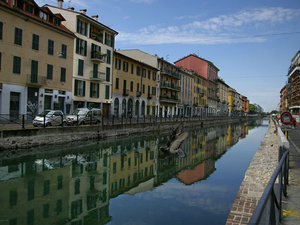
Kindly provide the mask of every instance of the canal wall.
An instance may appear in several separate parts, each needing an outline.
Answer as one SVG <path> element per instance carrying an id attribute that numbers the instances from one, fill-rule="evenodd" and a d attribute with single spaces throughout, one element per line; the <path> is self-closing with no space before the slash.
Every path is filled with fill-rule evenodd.
<path id="1" fill-rule="evenodd" d="M 153 134 L 154 132 L 163 134 L 168 132 L 182 121 L 176 121 L 154 122 L 150 123 L 130 124 L 99 125 L 83 126 L 75 126 L 38 128 L 11 130 L 13 129 L 0 130 L 0 151 L 8 150 L 27 149 L 47 145 L 56 145 L 79 141 L 90 140 L 104 140 L 110 137 L 115 137 L 137 135 L 135 134 L 144 135 Z M 189 129 L 204 127 L 208 127 L 222 124 L 238 122 L 248 120 L 244 117 L 242 118 L 223 118 L 199 120 L 189 120 L 183 121 L 185 127 Z"/>
<path id="2" fill-rule="evenodd" d="M 239 225 L 248 224 L 257 205 L 264 191 L 278 164 L 279 160 L 279 146 L 286 144 L 283 138 L 285 138 L 280 129 L 277 130 L 277 125 L 271 118 L 268 130 L 261 145 L 256 153 L 245 174 L 244 180 L 242 182 L 233 204 L 227 220 L 225 225 Z"/>

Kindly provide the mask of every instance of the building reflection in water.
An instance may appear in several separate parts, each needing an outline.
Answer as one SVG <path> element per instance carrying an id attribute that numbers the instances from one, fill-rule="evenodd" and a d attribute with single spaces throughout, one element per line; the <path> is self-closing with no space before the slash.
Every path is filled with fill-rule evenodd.
<path id="1" fill-rule="evenodd" d="M 190 131 L 190 135 L 184 142 L 182 146 L 188 157 L 181 158 L 159 152 L 158 148 L 166 143 L 166 137 L 150 137 L 116 141 L 83 146 L 75 152 L 68 150 L 68 154 L 62 154 L 55 157 L 31 157 L 0 161 L 0 224 L 16 225 L 23 224 L 29 225 L 38 224 L 68 224 L 73 225 L 98 224 L 105 224 L 113 220 L 109 214 L 109 203 L 111 199 L 123 194 L 132 195 L 150 190 L 175 177 L 181 182 L 188 185 L 207 178 L 215 171 L 215 163 L 226 151 L 230 147 L 248 134 L 248 130 L 257 127 L 258 124 L 233 124 L 193 131 Z"/>

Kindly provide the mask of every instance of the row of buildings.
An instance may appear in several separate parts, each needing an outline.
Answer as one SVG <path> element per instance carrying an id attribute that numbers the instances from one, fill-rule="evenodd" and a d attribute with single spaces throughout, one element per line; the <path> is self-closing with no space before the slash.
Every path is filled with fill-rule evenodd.
<path id="1" fill-rule="evenodd" d="M 111 210 L 117 202 L 112 203 L 111 200 L 125 194 L 132 195 L 152 190 L 175 177 L 182 184 L 189 185 L 205 179 L 216 170 L 215 163 L 228 149 L 242 139 L 246 137 L 251 127 L 243 124 L 230 124 L 213 128 L 209 128 L 195 131 L 187 138 L 182 147 L 186 154 L 186 158 L 173 157 L 169 155 L 159 156 L 159 148 L 163 143 L 163 138 L 149 137 L 142 139 L 134 139 L 118 141 L 108 144 L 107 143 L 90 145 L 74 149 L 76 153 L 47 158 L 32 158 L 25 161 L 16 161 L 0 160 L 0 199 L 2 206 L 0 210 L 0 220 L 8 222 L 3 224 L 105 224 L 113 219 Z"/>
<path id="2" fill-rule="evenodd" d="M 292 59 L 291 62 L 290 66 L 288 70 L 288 80 L 286 84 L 281 90 L 280 93 L 280 99 L 279 110 L 280 112 L 289 111 L 289 110 L 295 115 L 300 115 L 300 55 L 300 51 L 298 51 Z"/>
<path id="3" fill-rule="evenodd" d="M 115 50 L 115 38 L 118 32 L 99 22 L 98 15 L 88 17 L 85 9 L 76 12 L 74 8 L 63 9 L 63 0 L 57 0 L 57 6 L 46 5 L 39 7 L 34 1 L 14 0 L 0 0 L 0 114 L 13 115 L 25 114 L 34 115 L 46 109 L 60 109 L 67 114 L 80 107 L 101 108 L 104 117 L 130 117 L 155 116 L 161 117 L 172 116 L 243 115 L 249 111 L 249 100 L 225 83 L 218 75 L 219 69 L 211 62 L 194 54 L 189 55 L 171 63 L 159 56 L 146 53 L 137 49 L 125 50 Z"/>

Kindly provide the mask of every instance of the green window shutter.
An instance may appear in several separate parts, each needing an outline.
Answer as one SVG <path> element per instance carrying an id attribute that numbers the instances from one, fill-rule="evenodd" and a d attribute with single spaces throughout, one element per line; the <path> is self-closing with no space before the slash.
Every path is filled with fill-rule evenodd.
<path id="1" fill-rule="evenodd" d="M 77 96 L 78 94 L 78 80 L 75 80 L 74 87 L 74 95 Z"/>
<path id="2" fill-rule="evenodd" d="M 34 60 L 32 60 L 31 63 L 31 82 L 33 83 L 37 83 L 38 79 L 38 62 Z"/>
<path id="3" fill-rule="evenodd" d="M 106 85 L 105 88 L 105 99 L 109 99 L 109 93 L 110 89 L 109 85 Z"/>
<path id="4" fill-rule="evenodd" d="M 83 96 L 85 96 L 85 83 L 87 82 L 83 81 L 82 80 L 83 84 Z"/>
<path id="5" fill-rule="evenodd" d="M 13 73 L 16 74 L 20 74 L 21 70 L 21 58 L 17 56 L 14 56 L 13 59 Z"/>
<path id="6" fill-rule="evenodd" d="M 84 60 L 78 59 L 78 75 L 79 75 L 83 76 L 84 66 Z"/>
<path id="7" fill-rule="evenodd" d="M 3 36 L 2 38 L 3 34 L 3 22 L 0 22 L 0 40 L 2 40 Z"/>
<path id="8" fill-rule="evenodd" d="M 48 53 L 49 55 L 53 55 L 54 51 L 54 41 L 49 39 L 48 42 Z"/>
<path id="9" fill-rule="evenodd" d="M 107 49 L 107 63 L 110 64 L 111 62 L 111 51 Z"/>
<path id="10" fill-rule="evenodd" d="M 63 44 L 62 45 L 62 50 L 61 48 L 62 54 L 62 58 L 66 58 L 67 56 L 67 45 Z"/>
<path id="11" fill-rule="evenodd" d="M 80 50 L 79 41 L 80 41 L 79 38 L 76 38 L 76 52 L 78 55 Z"/>
<path id="12" fill-rule="evenodd" d="M 93 78 L 97 78 L 98 76 L 98 64 L 93 64 Z"/>
<path id="13" fill-rule="evenodd" d="M 93 89 L 93 83 L 90 83 L 90 97 L 93 97 L 93 93 L 92 95 Z"/>
<path id="14" fill-rule="evenodd" d="M 96 84 L 96 87 L 97 93 L 96 97 L 99 98 L 99 84 Z"/>
<path id="15" fill-rule="evenodd" d="M 84 41 L 84 56 L 87 56 L 87 41 Z"/>
<path id="16" fill-rule="evenodd" d="M 62 66 L 61 71 L 61 76 L 60 80 L 61 82 L 65 82 L 66 80 L 66 68 L 63 68 Z"/>
<path id="17" fill-rule="evenodd" d="M 47 79 L 52 80 L 53 74 L 53 65 L 47 64 Z"/>
<path id="18" fill-rule="evenodd" d="M 109 82 L 110 82 L 110 68 L 108 67 L 106 67 L 106 81 Z"/>

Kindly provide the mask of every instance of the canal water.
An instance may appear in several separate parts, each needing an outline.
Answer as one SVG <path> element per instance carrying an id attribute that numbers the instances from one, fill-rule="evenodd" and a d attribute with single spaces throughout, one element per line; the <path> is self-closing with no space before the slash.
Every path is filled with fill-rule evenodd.
<path id="1" fill-rule="evenodd" d="M 225 224 L 228 215 L 246 170 L 263 139 L 267 130 L 267 121 L 258 120 L 246 123 L 233 124 L 196 130 L 189 130 L 189 136 L 184 142 L 182 147 L 187 156 L 182 158 L 160 152 L 158 148 L 166 143 L 167 137 L 159 134 L 131 139 L 121 139 L 95 143 L 76 144 L 65 147 L 60 146 L 53 150 L 49 149 L 44 149 L 38 154 L 10 159 L 0 159 L 0 225 L 46 225 L 50 224 L 91 225 L 122 225 L 197 224 Z"/>

